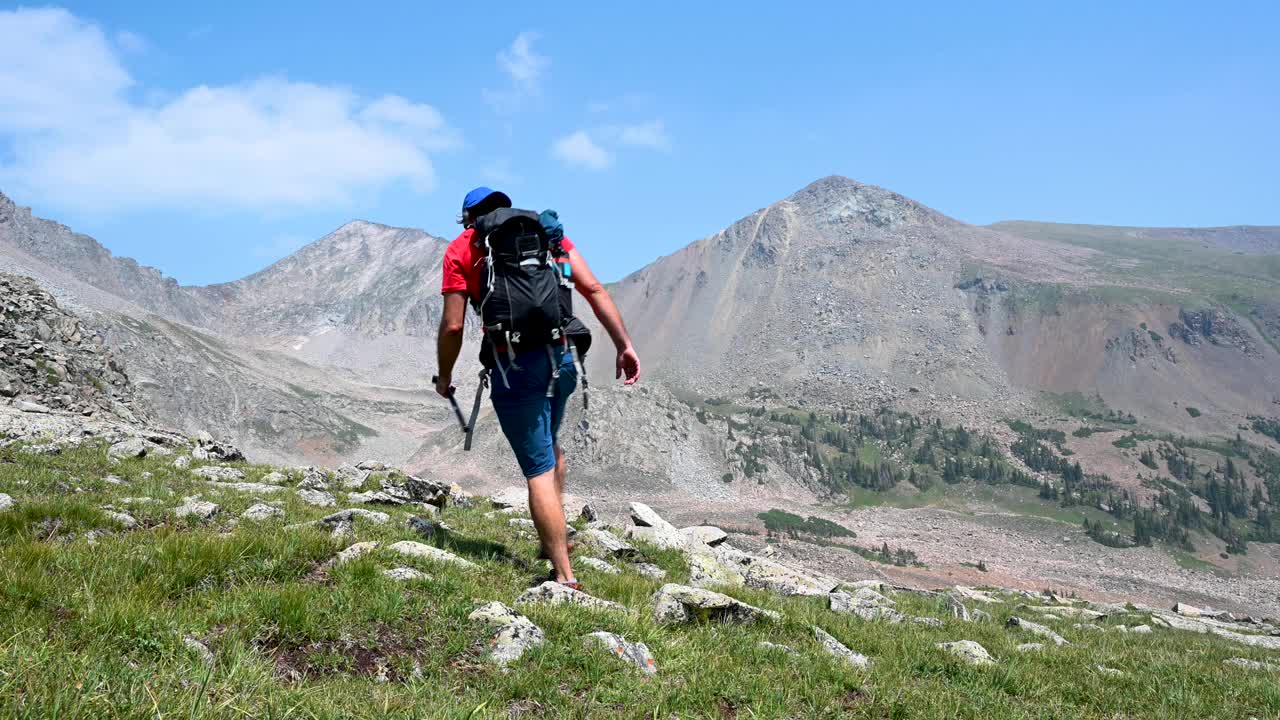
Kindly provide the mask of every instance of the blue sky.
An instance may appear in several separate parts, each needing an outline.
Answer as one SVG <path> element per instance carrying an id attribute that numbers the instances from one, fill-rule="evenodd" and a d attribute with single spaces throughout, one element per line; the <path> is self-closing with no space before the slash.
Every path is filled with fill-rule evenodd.
<path id="1" fill-rule="evenodd" d="M 188 284 L 226 281 L 248 274 L 355 217 L 452 236 L 461 195 L 477 183 L 502 187 L 523 207 L 555 207 L 598 274 L 612 281 L 830 173 L 888 187 L 965 221 L 983 223 L 1012 218 L 1133 225 L 1280 224 L 1280 42 L 1280 4 L 1264 3 L 1049 3 L 774 3 L 558 3 L 549 8 L 515 3 L 82 3 L 36 8 L 0 5 L 0 191 Z"/>

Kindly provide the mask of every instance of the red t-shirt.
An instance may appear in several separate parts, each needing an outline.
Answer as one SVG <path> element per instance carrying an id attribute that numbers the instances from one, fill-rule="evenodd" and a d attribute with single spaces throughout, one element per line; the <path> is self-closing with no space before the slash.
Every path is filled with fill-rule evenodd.
<path id="1" fill-rule="evenodd" d="M 471 300 L 480 301 L 480 277 L 481 263 L 484 256 L 473 242 L 474 228 L 465 230 L 448 245 L 443 258 L 442 293 L 459 292 L 467 292 Z M 568 237 L 564 237 L 561 243 L 563 250 L 567 253 L 574 250 L 574 246 Z"/>

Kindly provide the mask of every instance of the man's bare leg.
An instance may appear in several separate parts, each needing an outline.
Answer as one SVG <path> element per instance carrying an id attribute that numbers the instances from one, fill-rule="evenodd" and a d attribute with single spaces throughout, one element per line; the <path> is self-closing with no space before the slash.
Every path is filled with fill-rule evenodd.
<path id="1" fill-rule="evenodd" d="M 567 543 L 566 524 L 562 503 L 557 488 L 556 478 L 557 472 L 553 469 L 529 479 L 528 483 L 530 512 L 538 533 L 543 550 L 551 562 L 554 569 L 556 582 L 577 582 L 571 567 Z"/>
<path id="2" fill-rule="evenodd" d="M 557 443 L 554 448 L 556 458 L 556 462 L 554 470 L 556 490 L 562 504 L 564 495 L 566 474 L 566 464 L 564 452 Z"/>

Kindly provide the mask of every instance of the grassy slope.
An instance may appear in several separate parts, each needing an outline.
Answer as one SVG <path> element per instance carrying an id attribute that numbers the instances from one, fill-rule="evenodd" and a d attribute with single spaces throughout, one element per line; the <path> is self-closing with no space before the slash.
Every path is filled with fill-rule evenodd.
<path id="1" fill-rule="evenodd" d="M 503 517 L 485 518 L 483 509 L 450 509 L 445 515 L 457 533 L 449 548 L 483 565 L 479 573 L 395 557 L 384 549 L 324 574 L 315 568 L 347 543 L 314 529 L 282 530 L 283 525 L 326 515 L 285 493 L 287 520 L 230 527 L 230 521 L 254 499 L 210 486 L 160 459 L 135 460 L 112 467 L 101 449 L 82 449 L 51 458 L 26 455 L 11 448 L 0 451 L 0 491 L 14 495 L 19 507 L 0 515 L 0 715 L 10 717 L 100 718 L 105 717 L 316 718 L 341 717 L 759 717 L 1270 717 L 1280 713 L 1280 690 L 1271 676 L 1223 667 L 1225 657 L 1269 658 L 1265 652 L 1173 630 L 1142 636 L 1074 631 L 1068 622 L 1056 623 L 1074 645 L 1037 654 L 1018 654 L 1015 645 L 1035 639 L 1002 627 L 1013 605 L 991 606 L 998 622 L 969 624 L 948 620 L 944 628 L 870 623 L 830 613 L 818 599 L 785 599 L 748 589 L 730 592 L 750 602 L 786 613 L 784 622 L 747 628 L 712 625 L 668 628 L 651 622 L 649 598 L 660 584 L 631 572 L 612 577 L 583 570 L 589 591 L 634 608 L 634 616 L 537 606 L 522 609 L 547 633 L 547 642 L 504 673 L 483 662 L 487 633 L 465 619 L 476 604 L 495 599 L 511 603 L 532 575 L 504 558 L 508 554 L 531 561 L 536 547 Z M 604 628 L 648 644 L 661 668 L 658 677 L 646 680 L 603 653 L 583 650 L 581 635 Z M 143 495 L 165 499 L 162 504 L 132 508 L 145 529 L 113 534 L 89 545 L 83 532 L 111 526 L 97 506 Z M 853 671 L 822 654 L 812 637 L 814 623 L 875 660 L 870 672 Z M 222 514 L 206 525 L 174 523 L 167 510 L 195 491 L 224 505 Z M 994 669 L 971 668 L 935 650 L 934 643 L 962 639 L 978 640 L 1000 661 Z M 383 526 L 356 523 L 359 540 L 411 539 L 403 511 L 392 510 L 393 522 Z M 940 602 L 899 594 L 898 607 L 909 614 L 946 617 Z M 401 584 L 383 577 L 381 568 L 415 564 L 434 579 Z M 678 554 L 648 551 L 676 582 L 686 577 Z M 204 640 L 217 656 L 211 667 L 182 645 L 184 634 Z M 796 647 L 796 658 L 757 648 L 764 639 Z M 1092 669 L 1099 663 L 1126 671 L 1126 677 L 1108 677 Z M 129 481 L 122 487 L 100 481 L 109 471 Z M 268 468 L 244 466 L 251 481 Z M 302 680 L 286 679 L 288 669 L 304 673 Z M 380 665 L 391 681 L 376 681 Z"/>
<path id="2" fill-rule="evenodd" d="M 1095 268 L 1103 275 L 1128 286 L 1135 280 L 1145 280 L 1158 286 L 1225 303 L 1233 296 L 1268 301 L 1280 300 L 1280 256 L 1243 254 L 1189 240 L 1140 237 L 1134 235 L 1131 228 L 1027 222 L 1004 222 L 991 227 L 1018 235 L 1090 248 L 1102 252 L 1094 261 Z M 1131 265 L 1116 260 L 1133 261 Z"/>

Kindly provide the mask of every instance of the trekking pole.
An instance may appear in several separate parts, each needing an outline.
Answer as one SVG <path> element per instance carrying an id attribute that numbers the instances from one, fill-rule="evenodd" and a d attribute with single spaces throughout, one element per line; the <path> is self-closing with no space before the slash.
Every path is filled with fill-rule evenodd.
<path id="1" fill-rule="evenodd" d="M 461 428 L 464 433 L 469 433 L 468 425 L 454 395 L 453 388 L 450 388 L 448 399 Z M 433 384 L 438 382 L 438 376 L 433 376 L 432 380 Z"/>

